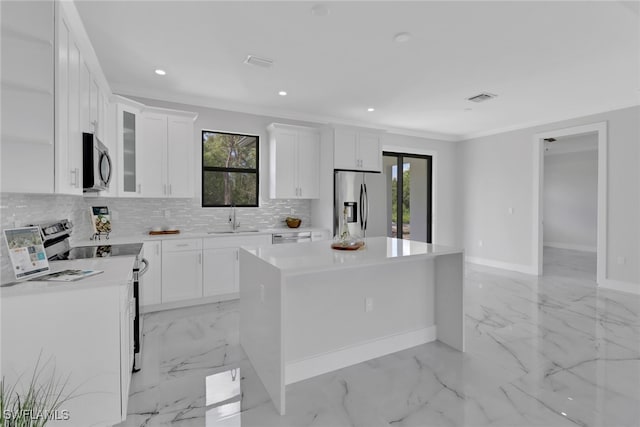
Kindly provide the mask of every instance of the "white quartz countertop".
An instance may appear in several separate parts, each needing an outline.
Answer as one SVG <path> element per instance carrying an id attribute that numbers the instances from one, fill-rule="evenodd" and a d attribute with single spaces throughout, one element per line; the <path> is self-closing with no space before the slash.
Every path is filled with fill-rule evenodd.
<path id="1" fill-rule="evenodd" d="M 200 232 L 182 232 L 178 234 L 148 235 L 148 231 L 142 233 L 125 236 L 120 236 L 114 235 L 108 239 L 94 240 L 78 238 L 72 238 L 72 246 L 90 246 L 116 244 L 141 243 L 147 241 L 155 241 L 196 238 L 212 238 L 238 236 L 267 235 L 280 233 L 301 232 L 329 231 L 323 228 L 315 227 L 285 228 L 275 228 L 261 229 L 257 231 L 243 231 L 247 229 L 240 228 L 238 231 L 232 233 L 226 232 L 228 228 L 214 228 Z"/>
<path id="2" fill-rule="evenodd" d="M 432 258 L 442 255 L 462 253 L 462 249 L 446 246 L 429 244 L 422 242 L 383 237 L 365 238 L 365 247 L 355 251 L 349 251 L 335 250 L 331 248 L 331 241 L 323 241 L 299 243 L 295 245 L 277 245 L 248 249 L 243 249 L 264 261 L 280 269 L 285 273 L 303 273 L 359 266 L 374 265 L 418 258 Z"/>
<path id="3" fill-rule="evenodd" d="M 127 285 L 132 278 L 135 256 L 120 256 L 106 258 L 71 260 L 73 261 L 50 261 L 51 272 L 60 271 L 70 269 L 95 270 L 102 270 L 102 273 L 76 281 L 70 282 L 40 281 L 24 281 L 13 284 L 3 285 L 0 289 L 0 294 L 3 298 L 8 297 L 38 293 L 67 291 L 108 286 L 120 286 Z"/>

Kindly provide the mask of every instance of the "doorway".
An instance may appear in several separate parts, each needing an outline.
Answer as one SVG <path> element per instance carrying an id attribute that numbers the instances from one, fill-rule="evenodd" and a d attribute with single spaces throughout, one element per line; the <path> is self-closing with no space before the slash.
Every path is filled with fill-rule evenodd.
<path id="1" fill-rule="evenodd" d="M 554 242 L 549 239 L 557 239 L 559 235 L 564 240 L 569 240 L 568 244 L 564 243 L 568 250 L 572 245 L 579 250 L 594 246 L 588 241 L 576 243 L 576 235 L 567 236 L 567 230 L 562 230 L 563 234 L 556 233 L 552 227 L 547 227 L 547 233 L 555 233 L 554 235 L 545 237 L 545 210 L 547 215 L 553 214 L 545 204 L 551 202 L 545 193 L 545 172 L 552 172 L 557 165 L 555 160 L 546 160 L 546 154 L 555 147 L 560 147 L 562 141 L 588 143 L 590 135 L 592 139 L 593 148 L 597 153 L 597 176 L 592 178 L 596 183 L 597 192 L 596 215 L 595 223 L 596 227 L 595 240 L 596 260 L 596 281 L 600 285 L 606 280 L 606 240 L 607 232 L 606 228 L 607 150 L 607 126 L 605 122 L 557 130 L 534 135 L 534 174 L 533 227 L 533 267 L 540 276 L 544 271 L 544 249 L 545 243 L 558 246 L 558 242 Z M 574 213 L 573 222 L 567 213 L 564 214 L 569 217 L 559 220 L 575 228 L 579 220 Z M 577 194 L 567 194 L 564 196 L 572 201 L 578 201 Z M 545 162 L 551 170 L 545 171 Z M 558 216 L 554 225 L 558 228 Z M 587 179 L 585 174 L 581 179 Z M 551 174 L 546 178 L 552 178 Z M 572 244 L 570 239 L 574 239 Z"/>
<path id="2" fill-rule="evenodd" d="M 387 207 L 387 236 L 403 239 L 408 239 L 432 243 L 432 203 L 433 177 L 432 156 L 383 151 L 383 171 L 386 179 L 387 197 L 388 202 Z"/>

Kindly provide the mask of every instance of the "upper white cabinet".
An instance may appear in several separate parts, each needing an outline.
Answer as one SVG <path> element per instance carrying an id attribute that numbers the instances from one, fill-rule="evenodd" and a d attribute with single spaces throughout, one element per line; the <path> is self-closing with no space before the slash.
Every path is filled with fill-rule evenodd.
<path id="1" fill-rule="evenodd" d="M 118 195 L 122 197 L 131 197 L 140 196 L 143 190 L 140 175 L 141 163 L 139 130 L 140 126 L 140 106 L 133 103 L 125 103 L 119 98 L 116 109 L 116 130 L 118 160 L 116 165 L 118 190 Z"/>
<path id="2" fill-rule="evenodd" d="M 82 178 L 82 140 L 81 117 L 81 54 L 78 42 L 63 8 L 58 6 L 57 22 L 56 29 L 57 34 L 56 53 L 56 80 L 55 84 L 56 94 L 55 118 L 56 128 L 55 171 L 55 189 L 56 193 L 73 194 L 82 194 L 83 187 Z"/>
<path id="3" fill-rule="evenodd" d="M 273 123 L 268 127 L 269 135 L 270 159 L 270 198 L 303 199 L 319 198 L 319 182 L 320 134 L 318 129 L 305 127 Z"/>
<path id="4" fill-rule="evenodd" d="M 382 157 L 380 143 L 380 137 L 378 134 L 349 129 L 340 129 L 336 128 L 334 132 L 334 169 L 359 170 L 380 172 L 382 169 Z"/>
<path id="5" fill-rule="evenodd" d="M 141 195 L 145 197 L 194 197 L 193 185 L 194 180 L 193 167 L 194 149 L 193 128 L 196 115 L 192 113 L 171 112 L 173 113 L 159 112 L 153 108 L 142 113 L 142 131 L 140 149 L 140 155 L 145 159 L 141 173 L 143 189 Z"/>
<path id="6" fill-rule="evenodd" d="M 0 74 L 1 82 L 1 101 L 0 172 L 3 192 L 50 193 L 54 191 L 54 33 L 54 1 L 26 2 L 10 1 L 1 3 L 1 32 L 0 37 L 2 57 Z"/>

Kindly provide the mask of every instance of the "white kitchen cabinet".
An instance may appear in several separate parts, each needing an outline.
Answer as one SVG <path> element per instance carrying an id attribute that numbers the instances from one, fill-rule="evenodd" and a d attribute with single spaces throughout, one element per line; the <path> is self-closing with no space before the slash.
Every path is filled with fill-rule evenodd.
<path id="1" fill-rule="evenodd" d="M 117 97 L 116 119 L 117 136 L 117 163 L 116 168 L 118 175 L 118 195 L 121 197 L 140 197 L 143 190 L 140 175 L 140 171 L 142 164 L 140 149 L 140 104 L 122 102 L 122 98 Z"/>
<path id="2" fill-rule="evenodd" d="M 144 112 L 141 116 L 142 130 L 140 135 L 141 139 L 139 146 L 139 153 L 141 158 L 144 159 L 144 163 L 139 172 L 141 183 L 143 190 L 140 194 L 145 197 L 164 197 L 167 193 L 167 186 L 165 176 L 165 165 L 167 161 L 167 115 Z"/>
<path id="3" fill-rule="evenodd" d="M 298 199 L 310 199 L 319 198 L 319 182 L 320 133 L 317 129 L 304 127 L 273 123 L 268 127 L 269 133 L 270 161 L 270 198 Z"/>
<path id="4" fill-rule="evenodd" d="M 91 121 L 91 99 L 92 77 L 89 65 L 86 61 L 86 58 L 82 57 L 81 60 L 80 93 L 81 123 L 82 132 L 89 133 L 93 132 L 93 127 Z"/>
<path id="5" fill-rule="evenodd" d="M 203 296 L 202 276 L 202 239 L 178 239 L 176 240 L 166 240 L 162 242 L 162 280 L 161 289 L 162 303 L 172 302 L 199 298 Z"/>
<path id="6" fill-rule="evenodd" d="M 204 261 L 203 268 L 203 293 L 205 297 L 208 296 L 220 295 L 238 292 L 238 247 L 228 247 L 226 248 L 211 248 L 203 250 Z"/>
<path id="7" fill-rule="evenodd" d="M 72 30 L 63 8 L 58 5 L 58 13 L 56 25 L 56 74 L 55 91 L 56 95 L 55 118 L 56 127 L 55 138 L 55 192 L 66 194 L 82 194 L 82 140 L 81 117 L 81 54 L 76 37 Z"/>
<path id="8" fill-rule="evenodd" d="M 205 297 L 211 296 L 239 293 L 239 265 L 238 254 L 239 248 L 243 246 L 250 247 L 257 247 L 271 244 L 271 235 L 259 235 L 253 236 L 242 235 L 238 236 L 219 237 L 204 239 L 203 244 L 203 253 L 204 257 L 203 272 L 203 289 Z"/>
<path id="9" fill-rule="evenodd" d="M 63 290 L 2 297 L 1 331 L 2 339 L 1 352 L 3 375 L 9 384 L 14 384 L 22 374 L 22 385 L 27 385 L 38 358 L 41 367 L 46 363 L 43 378 L 49 378 L 51 368 L 55 368 L 56 379 L 62 382 L 69 379 L 64 391 L 72 392 L 75 397 L 65 402 L 62 408 L 69 411 L 71 418 L 69 422 L 53 423 L 53 425 L 102 426 L 118 424 L 125 419 L 131 374 L 133 328 L 131 284 L 123 283 L 111 286 L 78 286 Z"/>
<path id="10" fill-rule="evenodd" d="M 140 149 L 141 155 L 145 160 L 141 172 L 141 178 L 143 190 L 141 194 L 144 197 L 193 197 L 193 183 L 195 179 L 193 165 L 194 146 L 193 133 L 193 126 L 196 115 L 191 113 L 175 114 L 158 113 L 155 109 L 145 110 L 142 116 L 142 129 Z"/>
<path id="11" fill-rule="evenodd" d="M 1 112 L 0 135 L 2 155 L 0 156 L 1 192 L 37 193 L 54 193 L 54 63 L 55 51 L 54 38 L 54 2 L 51 0 L 34 2 L 2 2 L 0 45 L 2 56 L 0 75 L 1 85 Z"/>
<path id="12" fill-rule="evenodd" d="M 144 312 L 144 307 L 159 304 L 162 302 L 162 242 L 160 241 L 155 241 L 151 242 L 144 242 L 143 252 L 145 258 L 149 263 L 147 271 L 141 278 L 142 287 L 140 290 L 140 307 Z"/>
<path id="13" fill-rule="evenodd" d="M 363 132 L 358 130 L 338 128 L 334 130 L 334 169 L 357 170 L 381 172 L 382 168 L 382 156 L 380 144 L 380 135 L 369 132 Z"/>
<path id="14" fill-rule="evenodd" d="M 167 170 L 166 179 L 168 188 L 168 196 L 173 197 L 181 197 L 190 198 L 194 196 L 194 167 L 193 163 L 194 155 L 194 127 L 195 115 L 189 114 L 187 116 L 167 115 L 167 132 L 168 136 L 167 161 Z"/>
<path id="15" fill-rule="evenodd" d="M 121 288 L 120 331 L 120 375 L 121 379 L 120 384 L 120 402 L 122 419 L 126 418 L 128 405 L 131 376 L 134 359 L 134 334 L 135 302 L 133 294 L 133 284 L 132 281 L 125 287 Z"/>

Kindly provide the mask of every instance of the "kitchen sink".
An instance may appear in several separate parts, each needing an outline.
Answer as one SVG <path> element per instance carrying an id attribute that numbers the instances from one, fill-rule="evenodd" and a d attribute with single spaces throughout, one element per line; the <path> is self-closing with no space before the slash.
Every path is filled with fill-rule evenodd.
<path id="1" fill-rule="evenodd" d="M 236 230 L 217 230 L 209 231 L 208 234 L 235 234 L 249 232 L 258 232 L 261 230 L 255 229 L 238 229 Z"/>

